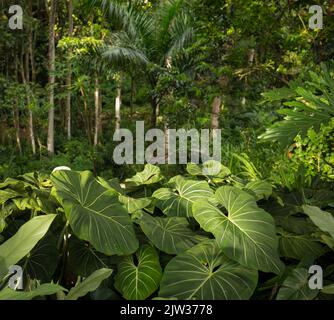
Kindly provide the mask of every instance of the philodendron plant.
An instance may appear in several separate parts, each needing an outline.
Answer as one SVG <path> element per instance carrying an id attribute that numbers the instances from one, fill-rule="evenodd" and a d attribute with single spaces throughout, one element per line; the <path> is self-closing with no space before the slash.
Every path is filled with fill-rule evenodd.
<path id="1" fill-rule="evenodd" d="M 0 299 L 57 299 L 61 300 L 90 299 L 122 299 L 133 300 L 156 299 L 317 299 L 334 294 L 333 279 L 334 218 L 331 212 L 333 201 L 332 195 L 319 207 L 313 206 L 317 196 L 310 191 L 308 197 L 304 196 L 301 202 L 295 201 L 299 196 L 278 191 L 268 182 L 255 178 L 249 182 L 232 174 L 228 168 L 219 165 L 220 171 L 210 174 L 210 167 L 217 167 L 217 163 L 209 162 L 202 166 L 189 163 L 186 176 L 177 176 L 166 181 L 157 166 L 146 165 L 143 171 L 121 183 L 116 179 L 106 180 L 87 171 L 77 172 L 65 169 L 55 171 L 49 176 L 37 173 L 26 174 L 15 179 L 8 179 L 0 184 Z M 308 268 L 315 264 L 323 266 L 325 279 L 323 288 L 310 289 Z M 22 269 L 22 279 L 10 273 L 14 265 Z M 19 289 L 8 285 L 13 278 L 23 286 Z"/>

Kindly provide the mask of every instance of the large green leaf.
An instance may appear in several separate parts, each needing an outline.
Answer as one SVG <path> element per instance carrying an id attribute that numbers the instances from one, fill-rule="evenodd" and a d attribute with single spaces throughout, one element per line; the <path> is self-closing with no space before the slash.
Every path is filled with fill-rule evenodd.
<path id="1" fill-rule="evenodd" d="M 221 181 L 225 178 L 231 174 L 231 171 L 226 167 L 221 164 L 221 163 L 214 160 L 211 160 L 207 161 L 201 165 L 190 163 L 187 166 L 187 171 L 190 175 L 195 176 L 204 176 L 216 182 Z"/>
<path id="2" fill-rule="evenodd" d="M 114 193 L 118 195 L 118 198 L 121 203 L 124 204 L 128 212 L 132 214 L 138 211 L 147 207 L 151 204 L 152 200 L 149 198 L 141 198 L 137 199 L 132 197 L 130 197 L 125 194 L 125 190 L 121 188 L 121 186 L 118 181 L 119 180 L 113 179 L 108 181 L 100 177 L 99 176 L 98 181 L 101 185 L 107 189 L 111 190 Z"/>
<path id="3" fill-rule="evenodd" d="M 101 269 L 96 271 L 88 277 L 82 282 L 78 284 L 73 288 L 72 288 L 68 294 L 65 298 L 65 300 L 76 300 L 81 297 L 85 296 L 88 293 L 94 291 L 100 286 L 102 282 L 110 277 L 113 271 L 114 270 L 102 268 L 104 269 Z"/>
<path id="4" fill-rule="evenodd" d="M 296 268 L 289 274 L 283 283 L 282 287 L 280 289 L 276 298 L 278 300 L 311 300 L 316 297 L 319 291 L 318 289 L 312 289 L 309 287 L 308 280 L 309 277 L 308 270 L 304 268 Z"/>
<path id="5" fill-rule="evenodd" d="M 165 214 L 169 216 L 188 217 L 192 217 L 192 205 L 195 201 L 207 199 L 209 197 L 213 195 L 213 192 L 206 181 L 188 180 L 181 176 L 176 176 L 170 180 L 168 184 L 171 188 L 162 188 L 154 192 L 153 197 L 158 198 L 157 206 L 162 209 Z"/>
<path id="6" fill-rule="evenodd" d="M 126 208 L 129 213 L 134 213 L 149 206 L 151 204 L 152 200 L 148 198 L 141 198 L 137 199 L 122 195 L 119 196 L 119 201 L 123 204 L 124 204 Z"/>
<path id="7" fill-rule="evenodd" d="M 304 212 L 308 215 L 315 225 L 320 229 L 325 232 L 327 232 L 332 236 L 330 237 L 334 238 L 334 218 L 332 214 L 324 211 L 319 208 L 314 206 L 304 205 L 303 208 Z"/>
<path id="8" fill-rule="evenodd" d="M 200 244 L 177 256 L 171 260 L 165 269 L 164 275 L 161 283 L 159 296 L 165 298 L 170 298 L 175 297 L 179 299 L 218 300 L 230 300 L 235 299 L 242 300 L 249 299 L 256 287 L 258 278 L 257 271 L 249 269 L 231 260 L 222 253 L 214 240 Z"/>
<path id="9" fill-rule="evenodd" d="M 197 234 L 191 230 L 187 219 L 180 217 L 169 217 L 165 218 L 157 217 L 153 217 L 148 214 L 143 214 L 143 215 L 140 221 L 140 225 L 142 229 L 145 234 L 154 245 L 160 250 L 169 254 L 177 254 L 189 249 L 199 243 L 203 241 L 209 239 Z"/>
<path id="10" fill-rule="evenodd" d="M 142 172 L 138 172 L 136 175 L 131 178 L 126 179 L 125 183 L 127 187 L 135 187 L 145 185 L 149 185 L 154 184 L 162 180 L 162 176 L 160 170 L 160 168 L 151 164 L 146 164 L 144 169 Z"/>
<path id="11" fill-rule="evenodd" d="M 144 244 L 136 253 L 136 262 L 133 256 L 124 257 L 118 266 L 118 272 L 115 279 L 115 287 L 123 296 L 126 300 L 143 300 L 147 298 L 151 295 L 158 289 L 162 274 L 161 265 L 160 267 L 159 257 L 156 251 L 153 247 Z"/>
<path id="12" fill-rule="evenodd" d="M 0 246 L 0 279 L 6 275 L 7 275 L 9 268 L 17 263 L 31 251 L 36 245 L 40 239 L 44 237 L 54 219 L 57 215 L 48 215 L 44 216 L 39 216 L 32 219 L 26 223 L 20 228 L 16 234 Z"/>
<path id="13" fill-rule="evenodd" d="M 281 230 L 279 238 L 279 252 L 281 256 L 285 257 L 294 258 L 300 260 L 306 257 L 313 258 L 317 258 L 326 252 L 320 242 L 313 238 L 309 235 L 299 235 L 291 233 Z"/>
<path id="14" fill-rule="evenodd" d="M 41 239 L 28 256 L 22 264 L 26 267 L 24 271 L 29 275 L 31 279 L 39 280 L 45 283 L 51 281 L 56 268 L 58 263 L 59 253 L 57 247 L 57 240 L 51 233 L 46 235 L 43 239 Z"/>
<path id="15" fill-rule="evenodd" d="M 52 176 L 52 180 L 56 190 L 57 197 L 64 208 L 67 218 L 76 236 L 83 240 L 89 241 L 97 250 L 108 255 L 126 255 L 135 252 L 139 246 L 129 214 L 118 200 L 118 196 L 106 189 L 99 183 L 95 180 L 90 172 L 57 171 Z"/>
<path id="16" fill-rule="evenodd" d="M 260 180 L 256 180 L 256 181 L 249 182 L 244 188 L 245 191 L 249 191 L 253 194 L 254 194 L 256 199 L 259 200 L 264 198 L 268 198 L 272 193 L 272 188 L 271 184 L 265 181 Z"/>
<path id="17" fill-rule="evenodd" d="M 69 246 L 68 261 L 70 270 L 76 274 L 84 277 L 88 277 L 90 275 L 95 271 L 104 268 L 108 268 L 109 262 L 110 257 L 98 252 L 88 243 L 84 241 L 80 240 L 73 236 L 69 239 Z"/>
<path id="18" fill-rule="evenodd" d="M 237 261 L 243 265 L 263 271 L 268 272 L 273 272 L 277 274 L 281 272 L 283 265 L 278 256 L 278 240 L 275 229 L 273 218 L 266 212 L 262 209 L 258 207 L 253 197 L 246 192 L 236 188 L 227 186 L 219 188 L 216 192 L 215 197 L 220 206 L 216 206 L 207 201 L 200 201 L 195 203 L 193 207 L 194 217 L 205 231 L 212 233 L 225 254 L 232 259 Z"/>
<path id="19" fill-rule="evenodd" d="M 0 300 L 32 300 L 33 298 L 51 295 L 55 294 L 62 291 L 66 291 L 67 290 L 57 284 L 53 284 L 49 283 L 47 284 L 43 284 L 39 286 L 35 289 L 34 290 L 25 292 L 21 291 L 16 291 L 11 289 L 7 287 L 0 291 Z"/>

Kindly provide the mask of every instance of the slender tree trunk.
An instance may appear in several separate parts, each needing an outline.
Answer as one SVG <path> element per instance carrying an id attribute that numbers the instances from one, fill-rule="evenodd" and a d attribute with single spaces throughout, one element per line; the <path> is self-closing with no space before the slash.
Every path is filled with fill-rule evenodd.
<path id="1" fill-rule="evenodd" d="M 13 110 L 13 118 L 14 126 L 16 134 L 16 141 L 17 147 L 19 151 L 19 154 L 22 155 L 22 150 L 20 134 L 20 127 L 18 103 L 18 98 L 15 99 L 15 104 Z M 18 82 L 18 58 L 19 57 L 15 56 L 15 72 L 16 82 Z"/>
<path id="2" fill-rule="evenodd" d="M 115 123 L 116 121 L 115 128 L 116 130 L 120 129 L 121 125 L 121 109 L 122 101 L 121 97 L 122 93 L 121 86 L 121 77 L 119 74 L 116 78 L 117 86 L 117 95 L 115 103 Z"/>
<path id="3" fill-rule="evenodd" d="M 89 143 L 90 146 L 92 146 L 92 135 L 91 137 L 92 132 L 91 127 L 91 122 L 90 113 L 88 109 L 88 105 L 87 98 L 84 87 L 82 86 L 80 89 L 81 95 L 83 99 L 84 107 L 83 121 L 84 123 L 87 136 Z"/>
<path id="4" fill-rule="evenodd" d="M 211 123 L 211 128 L 214 129 L 219 129 L 219 119 L 221 108 L 222 102 L 220 97 L 215 97 L 212 106 Z"/>
<path id="5" fill-rule="evenodd" d="M 30 108 L 31 102 L 31 98 L 29 90 L 30 77 L 29 58 L 29 53 L 27 52 L 25 56 L 25 63 L 23 57 L 23 52 L 22 50 L 21 71 L 22 77 L 22 81 L 25 86 L 26 90 L 27 105 L 29 117 L 28 124 L 29 132 L 29 136 L 33 155 L 37 154 L 36 153 L 36 147 L 34 134 L 33 121 L 33 114 L 31 109 Z"/>
<path id="6" fill-rule="evenodd" d="M 29 34 L 28 43 L 29 41 L 28 51 L 26 54 L 26 78 L 27 84 L 25 85 L 29 86 L 30 78 L 30 68 L 29 61 L 31 64 L 31 68 L 32 72 L 31 73 L 32 81 L 35 81 L 35 72 L 36 74 L 34 67 L 34 59 L 32 47 L 33 37 L 33 32 L 32 27 L 30 27 Z M 33 155 L 35 156 L 36 154 L 36 145 L 34 132 L 33 117 L 33 113 L 31 109 L 31 99 L 29 89 L 27 86 L 27 102 L 28 104 L 29 122 L 28 122 L 30 141 Z M 29 3 L 29 12 L 32 17 L 32 0 L 30 0 Z"/>
<path id="7" fill-rule="evenodd" d="M 72 70 L 71 61 L 72 51 L 70 48 L 68 55 L 68 60 L 67 71 L 66 86 L 68 91 L 66 101 L 66 122 L 67 136 L 68 140 L 71 140 L 72 135 L 71 130 L 71 93 L 70 89 L 72 84 Z M 70 38 L 73 34 L 74 27 L 73 22 L 73 2 L 72 0 L 68 0 L 68 9 L 69 29 L 69 33 L 68 31 Z"/>
<path id="8" fill-rule="evenodd" d="M 101 126 L 101 113 L 100 106 L 101 108 L 100 97 L 100 89 L 98 76 L 96 74 L 95 81 L 95 125 L 94 142 L 94 146 L 97 146 L 99 143 L 99 138 Z"/>
<path id="9" fill-rule="evenodd" d="M 54 94 L 55 74 L 54 76 L 55 68 L 55 24 L 56 10 L 57 0 L 50 0 L 49 21 L 49 40 L 48 61 L 48 65 L 49 77 L 48 81 L 49 87 L 49 102 L 48 125 L 48 136 L 47 147 L 49 155 L 52 156 L 54 153 L 54 126 L 55 118 L 54 120 L 55 115 L 54 106 L 55 105 L 54 100 Z"/>
<path id="10" fill-rule="evenodd" d="M 16 134 L 16 142 L 18 150 L 20 155 L 22 155 L 22 150 L 20 134 L 20 128 L 19 117 L 19 113 L 18 106 L 17 108 L 18 102 L 16 98 L 16 103 L 14 108 L 13 111 L 13 118 L 14 126 Z"/>

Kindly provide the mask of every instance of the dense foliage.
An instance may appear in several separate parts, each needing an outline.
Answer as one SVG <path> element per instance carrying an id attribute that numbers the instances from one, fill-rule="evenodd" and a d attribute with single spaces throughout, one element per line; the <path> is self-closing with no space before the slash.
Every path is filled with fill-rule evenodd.
<path id="1" fill-rule="evenodd" d="M 334 83 L 333 0 L 322 1 L 323 29 L 309 29 L 309 8 L 315 1 L 255 0 L 131 0 L 25 0 L 15 1 L 24 9 L 23 29 L 9 29 L 11 0 L 1 2 L 0 19 L 0 299 L 116 300 L 171 299 L 266 299 L 289 300 L 334 299 Z M 118 142 L 113 141 L 114 132 L 119 128 L 136 129 L 136 121 L 144 121 L 146 129 L 222 129 L 221 164 L 212 160 L 200 165 L 192 163 L 189 153 L 188 165 L 116 165 L 112 155 Z M 8 287 L 10 269 L 14 264 L 23 267 L 24 289 L 15 291 Z M 314 265 L 322 266 L 324 288 L 312 289 L 309 285 L 309 268 Z"/>
<path id="2" fill-rule="evenodd" d="M 230 299 L 269 298 L 284 299 L 325 297 L 332 293 L 333 279 L 332 257 L 334 220 L 330 213 L 322 210 L 314 204 L 327 208 L 333 205 L 333 192 L 325 197 L 316 190 L 306 190 L 304 199 L 293 193 L 273 192 L 271 183 L 258 179 L 249 181 L 234 175 L 224 166 L 218 174 L 210 175 L 210 168 L 215 164 L 209 161 L 206 176 L 198 165 L 191 164 L 187 166 L 188 175 L 174 177 L 167 181 L 156 166 L 147 165 L 143 171 L 121 183 L 117 179 L 107 180 L 100 177 L 94 178 L 90 172 L 55 171 L 50 177 L 36 174 L 28 174 L 15 179 L 8 179 L 0 185 L 2 212 L 1 220 L 2 242 L 0 246 L 1 262 L 0 274 L 4 285 L 8 268 L 15 263 L 24 266 L 26 288 L 30 288 L 31 292 L 16 292 L 4 286 L 0 294 L 3 299 L 30 299 L 35 296 L 57 294 L 57 299 L 74 299 L 88 295 L 93 299 L 145 299 L 149 298 L 184 299 Z M 325 270 L 325 286 L 323 291 L 308 289 L 308 267 L 315 262 L 329 267 Z"/>

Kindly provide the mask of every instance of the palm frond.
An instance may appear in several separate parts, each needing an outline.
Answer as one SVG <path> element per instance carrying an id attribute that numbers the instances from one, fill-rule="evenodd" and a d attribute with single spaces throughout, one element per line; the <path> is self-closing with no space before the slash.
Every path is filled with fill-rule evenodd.
<path id="1" fill-rule="evenodd" d="M 171 36 L 170 43 L 167 51 L 164 58 L 170 57 L 174 57 L 184 49 L 188 47 L 192 42 L 194 38 L 195 34 L 195 30 L 193 27 L 189 17 L 186 13 L 182 12 L 179 17 L 179 18 L 174 21 L 171 27 L 171 32 L 170 30 Z"/>
<path id="2" fill-rule="evenodd" d="M 326 67 L 323 64 L 321 73 L 316 77 L 314 73 L 310 75 L 312 80 L 308 82 L 308 88 L 298 87 L 294 89 L 296 98 L 292 101 L 283 103 L 283 109 L 279 110 L 278 113 L 284 115 L 284 119 L 274 124 L 258 137 L 262 142 L 269 141 L 277 141 L 286 146 L 292 143 L 295 137 L 300 134 L 303 138 L 311 127 L 316 131 L 318 131 L 321 125 L 329 122 L 334 116 L 334 81 L 332 76 Z"/>
<path id="3" fill-rule="evenodd" d="M 106 46 L 103 51 L 102 56 L 112 65 L 121 69 L 125 69 L 133 67 L 137 65 L 148 65 L 148 59 L 145 53 L 141 48 L 136 46 L 136 43 L 132 41 L 126 32 L 118 32 L 111 35 L 111 45 Z"/>

